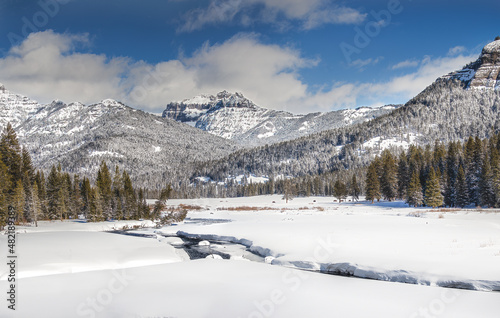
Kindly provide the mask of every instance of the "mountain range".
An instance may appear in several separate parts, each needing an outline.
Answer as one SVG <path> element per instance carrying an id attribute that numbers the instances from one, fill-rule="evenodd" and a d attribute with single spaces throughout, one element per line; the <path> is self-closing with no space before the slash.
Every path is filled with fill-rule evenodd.
<path id="1" fill-rule="evenodd" d="M 92 175 L 101 160 L 128 170 L 135 178 L 151 188 L 160 187 L 166 182 L 206 177 L 217 180 L 246 173 L 261 175 L 303 175 L 361 166 L 385 148 L 402 149 L 411 144 L 427 145 L 436 141 L 462 140 L 472 135 L 482 137 L 500 129 L 500 39 L 485 46 L 477 60 L 462 69 L 440 77 L 422 92 L 403 106 L 391 105 L 378 108 L 367 108 L 301 115 L 259 107 L 239 93 L 232 94 L 224 91 L 214 96 L 204 95 L 180 102 L 169 103 L 161 117 L 134 109 L 111 99 L 90 105 L 57 101 L 44 105 L 19 94 L 11 93 L 0 83 L 0 126 L 4 126 L 9 122 L 14 126 L 23 145 L 27 146 L 37 167 L 45 169 L 59 162 L 66 171 Z"/>

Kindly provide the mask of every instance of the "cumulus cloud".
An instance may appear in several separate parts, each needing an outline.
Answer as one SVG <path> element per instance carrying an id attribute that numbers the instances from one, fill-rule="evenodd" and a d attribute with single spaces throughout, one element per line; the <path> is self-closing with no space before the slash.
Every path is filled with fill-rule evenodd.
<path id="1" fill-rule="evenodd" d="M 105 55 L 85 54 L 74 52 L 76 46 L 89 44 L 88 35 L 81 35 L 57 34 L 51 31 L 30 34 L 27 39 L 18 46 L 12 47 L 6 57 L 0 59 L 0 73 L 3 81 L 9 89 L 19 92 L 23 92 L 37 99 L 45 101 L 49 98 L 57 98 L 65 100 L 80 99 L 85 102 L 95 101 L 97 99 L 112 95 L 117 96 L 120 92 L 120 79 L 122 74 L 127 68 L 129 61 L 124 58 L 118 58 L 108 59 Z"/>
<path id="2" fill-rule="evenodd" d="M 198 8 L 192 10 L 186 13 L 182 18 L 181 24 L 177 31 L 182 32 L 189 32 L 203 28 L 203 26 L 224 23 L 238 23 L 244 25 L 256 23 L 276 24 L 280 28 L 286 28 L 290 21 L 301 23 L 303 29 L 312 29 L 325 24 L 356 24 L 362 22 L 366 17 L 366 15 L 352 8 L 332 4 L 331 1 L 317 0 L 303 1 L 299 0 L 211 0 L 208 7 Z"/>
<path id="3" fill-rule="evenodd" d="M 152 111 L 161 111 L 165 104 L 173 100 L 179 100 L 203 93 L 215 93 L 225 89 L 231 91 L 243 91 L 247 96 L 263 106 L 283 108 L 290 99 L 299 98 L 305 94 L 307 86 L 299 80 L 298 69 L 314 66 L 317 62 L 303 58 L 298 51 L 289 48 L 261 43 L 257 35 L 251 34 L 240 34 L 222 43 L 211 45 L 207 43 L 191 56 L 163 62 L 154 65 L 125 58 L 109 58 L 103 55 L 77 52 L 74 47 L 89 43 L 87 35 L 58 34 L 50 31 L 31 34 L 21 45 L 12 48 L 6 57 L 0 59 L 0 72 L 2 80 L 8 89 L 25 94 L 44 102 L 49 102 L 56 98 L 69 102 L 80 101 L 88 104 L 107 98 L 115 98 L 133 106 Z"/>

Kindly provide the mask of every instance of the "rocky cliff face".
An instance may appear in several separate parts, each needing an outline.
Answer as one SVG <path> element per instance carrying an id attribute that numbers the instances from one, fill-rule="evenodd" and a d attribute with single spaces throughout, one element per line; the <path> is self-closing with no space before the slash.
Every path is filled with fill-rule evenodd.
<path id="1" fill-rule="evenodd" d="M 500 89 L 500 40 L 495 40 L 484 47 L 480 56 L 476 61 L 466 66 L 461 70 L 454 72 L 442 77 L 444 79 L 456 79 L 465 83 L 467 88 L 474 89 Z"/>
<path id="2" fill-rule="evenodd" d="M 305 115 L 295 115 L 291 113 L 259 107 L 240 93 L 230 93 L 224 91 L 214 95 L 203 95 L 182 101 L 168 104 L 163 113 L 163 117 L 174 119 L 188 124 L 217 136 L 233 140 L 246 147 L 268 144 L 289 140 L 329 129 L 337 128 L 365 121 L 389 113 L 398 106 L 387 106 L 379 108 L 370 108 L 364 107 L 354 110 L 344 110 L 325 113 L 313 113 Z"/>
<path id="3" fill-rule="evenodd" d="M 175 102 L 169 103 L 163 113 L 162 117 L 169 118 L 182 122 L 194 122 L 198 121 L 200 117 L 204 115 L 208 112 L 213 112 L 223 108 L 238 108 L 255 109 L 259 108 L 251 101 L 246 98 L 240 93 L 232 94 L 226 91 L 222 91 L 216 95 L 203 95 L 197 96 L 191 99 L 187 99 L 180 102 Z"/>
<path id="4" fill-rule="evenodd" d="M 491 43 L 490 43 L 483 48 L 480 58 L 480 65 L 470 83 L 470 88 L 475 88 L 500 89 L 500 40 L 497 40 Z"/>

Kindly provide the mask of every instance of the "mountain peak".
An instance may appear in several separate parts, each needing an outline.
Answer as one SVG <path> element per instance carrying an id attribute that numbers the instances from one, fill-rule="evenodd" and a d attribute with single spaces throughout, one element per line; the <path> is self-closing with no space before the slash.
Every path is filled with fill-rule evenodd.
<path id="1" fill-rule="evenodd" d="M 500 89 L 500 39 L 497 37 L 494 41 L 487 44 L 483 49 L 479 57 L 476 61 L 469 64 L 461 70 L 453 72 L 441 77 L 441 79 L 450 80 L 458 80 L 463 82 L 468 89 L 492 89 L 496 90 Z"/>
<path id="2" fill-rule="evenodd" d="M 491 42 L 484 47 L 482 51 L 482 55 L 487 54 L 500 53 L 500 37 L 496 37 L 494 41 L 492 42 Z"/>

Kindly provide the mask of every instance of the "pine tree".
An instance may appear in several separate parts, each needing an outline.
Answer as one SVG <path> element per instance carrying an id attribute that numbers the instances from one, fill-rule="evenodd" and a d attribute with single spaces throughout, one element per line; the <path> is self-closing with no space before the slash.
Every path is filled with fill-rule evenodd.
<path id="1" fill-rule="evenodd" d="M 23 187 L 25 194 L 25 202 L 23 212 L 23 220 L 26 222 L 34 222 L 33 216 L 34 214 L 34 204 L 35 204 L 34 200 L 33 187 L 30 181 L 29 172 L 25 170 L 22 180 Z"/>
<path id="2" fill-rule="evenodd" d="M 490 165 L 489 158 L 486 156 L 484 159 L 483 165 L 481 170 L 481 174 L 479 182 L 479 187 L 480 205 L 484 207 L 494 207 L 496 200 L 494 192 L 493 181 L 493 177 Z"/>
<path id="3" fill-rule="evenodd" d="M 407 158 L 406 153 L 402 152 L 399 159 L 398 164 L 398 173 L 397 177 L 398 183 L 398 191 L 397 189 L 398 197 L 399 199 L 403 199 L 407 197 L 406 196 L 407 188 L 410 182 L 409 170 Z"/>
<path id="4" fill-rule="evenodd" d="M 52 220 L 56 219 L 60 214 L 60 204 L 61 200 L 60 196 L 62 191 L 61 190 L 61 183 L 60 179 L 59 174 L 55 166 L 52 166 L 51 170 L 47 179 L 47 184 L 46 188 L 47 194 L 47 210 L 48 214 L 47 217 Z"/>
<path id="5" fill-rule="evenodd" d="M 455 206 L 461 207 L 462 208 L 467 205 L 469 204 L 468 193 L 467 184 L 465 175 L 464 170 L 462 165 L 460 165 L 458 171 L 456 187 L 457 191 Z"/>
<path id="6" fill-rule="evenodd" d="M 425 199 L 424 201 L 426 205 L 435 208 L 443 205 L 443 197 L 441 193 L 438 176 L 437 176 L 433 167 L 431 167 L 429 173 L 426 184 L 425 195 Z"/>
<path id="7" fill-rule="evenodd" d="M 342 202 L 346 197 L 348 193 L 347 194 L 347 189 L 345 184 L 341 181 L 338 179 L 337 179 L 334 185 L 334 196 L 339 200 L 337 201 Z"/>
<path id="8" fill-rule="evenodd" d="M 361 189 L 357 181 L 356 174 L 353 174 L 353 175 L 350 188 L 350 194 L 352 197 L 354 202 L 359 200 L 359 196 L 361 193 Z"/>
<path id="9" fill-rule="evenodd" d="M 288 179 L 287 178 L 284 182 L 283 192 L 283 196 L 282 199 L 286 201 L 287 204 L 289 200 L 293 200 L 293 191 L 291 181 Z"/>
<path id="10" fill-rule="evenodd" d="M 38 188 L 37 196 L 40 203 L 41 211 L 40 209 L 40 214 L 38 219 L 49 219 L 47 210 L 46 189 L 46 182 L 45 177 L 43 171 L 37 171 L 35 178 L 35 183 L 37 190 Z"/>
<path id="11" fill-rule="evenodd" d="M 103 212 L 102 205 L 101 207 L 102 200 L 100 197 L 100 191 L 96 188 L 92 188 L 90 192 L 89 203 L 89 221 L 92 222 L 99 222 L 104 220 Z"/>
<path id="12" fill-rule="evenodd" d="M 30 184 L 33 184 L 35 180 L 35 170 L 32 163 L 31 157 L 28 151 L 25 147 L 22 147 L 22 152 L 21 150 L 22 158 L 22 162 L 21 173 L 24 178 L 27 173 L 27 177 Z"/>
<path id="13" fill-rule="evenodd" d="M 91 190 L 90 182 L 88 178 L 84 177 L 82 182 L 81 191 L 81 198 L 82 202 L 81 211 L 84 217 L 87 219 L 89 218 L 90 210 L 91 192 L 92 188 Z"/>
<path id="14" fill-rule="evenodd" d="M 112 210 L 113 218 L 120 220 L 123 219 L 123 205 L 122 201 L 123 199 L 122 178 L 122 174 L 121 174 L 118 166 L 116 166 L 112 185 Z"/>
<path id="15" fill-rule="evenodd" d="M 82 209 L 83 202 L 82 201 L 79 175 L 75 174 L 73 177 L 72 187 L 71 192 L 71 202 L 70 200 L 71 206 L 71 214 L 74 219 L 78 219 L 78 215 L 81 213 Z"/>
<path id="16" fill-rule="evenodd" d="M 380 176 L 380 184 L 381 192 L 384 198 L 389 201 L 393 201 L 397 196 L 397 168 L 396 163 L 392 155 L 389 150 L 385 150 L 382 154 L 381 160 L 382 168 L 382 172 Z"/>
<path id="17" fill-rule="evenodd" d="M 15 217 L 14 217 L 17 221 L 21 221 L 23 214 L 25 203 L 25 193 L 21 179 L 16 182 L 16 187 L 15 187 L 13 196 L 12 205 L 14 209 Z"/>
<path id="18" fill-rule="evenodd" d="M 111 188 L 112 184 L 111 176 L 108 168 L 105 162 L 103 160 L 97 175 L 96 184 L 101 200 L 101 206 L 103 210 L 104 215 L 106 219 L 110 219 L 112 216 L 112 208 L 111 204 L 112 198 L 112 192 Z"/>
<path id="19" fill-rule="evenodd" d="M 457 193 L 456 188 L 457 179 L 460 162 L 460 145 L 455 142 L 449 142 L 446 160 L 447 172 L 447 179 L 445 191 L 445 204 L 448 206 L 455 206 Z"/>
<path id="20" fill-rule="evenodd" d="M 414 171 L 407 189 L 406 203 L 407 203 L 411 206 L 417 207 L 422 205 L 423 203 L 423 197 L 422 188 L 420 183 L 420 179 L 416 171 Z"/>
<path id="21" fill-rule="evenodd" d="M 373 204 L 375 200 L 379 201 L 381 197 L 380 188 L 380 184 L 378 176 L 377 169 L 375 162 L 372 162 L 368 168 L 368 170 L 366 178 L 366 200 L 371 201 L 372 205 Z"/>
<path id="22" fill-rule="evenodd" d="M 8 208 L 9 194 L 8 192 L 11 187 L 10 184 L 11 178 L 8 174 L 7 166 L 3 162 L 2 158 L 0 153 L 0 230 L 7 224 Z"/>
<path id="23" fill-rule="evenodd" d="M 490 151 L 491 151 L 491 173 L 492 189 L 494 194 L 495 202 L 494 206 L 499 208 L 500 204 L 500 154 L 497 148 L 493 146 L 492 147 Z"/>
<path id="24" fill-rule="evenodd" d="M 21 148 L 18 141 L 17 136 L 15 132 L 10 123 L 8 123 L 3 132 L 0 138 L 0 153 L 3 161 L 7 168 L 8 174 L 11 178 L 10 183 L 11 187 L 8 191 L 12 194 L 17 184 L 17 181 L 21 180 L 22 176 L 22 163 Z"/>
<path id="25" fill-rule="evenodd" d="M 36 182 L 33 186 L 32 196 L 33 208 L 31 218 L 33 222 L 34 222 L 36 227 L 38 227 L 38 220 L 41 218 L 42 214 L 42 204 L 39 198 L 38 194 L 39 190 Z"/>
<path id="26" fill-rule="evenodd" d="M 122 177 L 123 185 L 125 201 L 124 208 L 124 212 L 127 219 L 131 219 L 135 217 L 135 212 L 137 209 L 137 201 L 135 192 L 130 178 L 127 172 L 123 170 Z"/>

